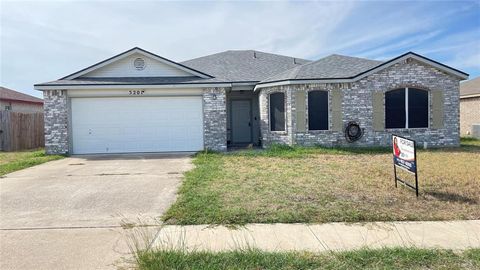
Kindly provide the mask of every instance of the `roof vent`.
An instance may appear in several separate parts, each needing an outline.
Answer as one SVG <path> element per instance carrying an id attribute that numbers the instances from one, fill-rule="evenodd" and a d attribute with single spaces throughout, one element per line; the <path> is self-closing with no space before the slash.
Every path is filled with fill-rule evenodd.
<path id="1" fill-rule="evenodd" d="M 145 60 L 142 58 L 136 58 L 133 63 L 134 66 L 136 70 L 143 70 L 145 67 Z"/>
<path id="2" fill-rule="evenodd" d="M 256 53 L 256 51 L 253 51 L 253 58 L 257 58 Z"/>
<path id="3" fill-rule="evenodd" d="M 296 59 L 297 58 L 293 58 L 293 64 L 297 64 Z"/>

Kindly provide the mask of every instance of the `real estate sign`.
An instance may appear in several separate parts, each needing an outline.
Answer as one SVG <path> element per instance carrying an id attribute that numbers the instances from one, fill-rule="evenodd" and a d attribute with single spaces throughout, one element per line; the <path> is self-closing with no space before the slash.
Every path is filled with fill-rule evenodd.
<path id="1" fill-rule="evenodd" d="M 393 154 L 394 164 L 399 167 L 415 174 L 416 170 L 415 141 L 409 139 L 394 135 L 392 135 Z"/>
<path id="2" fill-rule="evenodd" d="M 417 171 L 416 148 L 416 141 L 395 135 L 392 135 L 393 157 L 394 168 L 395 184 L 397 188 L 397 181 L 403 183 L 404 185 L 413 189 L 416 191 L 416 195 L 418 198 L 418 176 Z M 415 186 L 402 179 L 398 177 L 396 169 L 397 167 L 407 171 L 415 175 Z"/>

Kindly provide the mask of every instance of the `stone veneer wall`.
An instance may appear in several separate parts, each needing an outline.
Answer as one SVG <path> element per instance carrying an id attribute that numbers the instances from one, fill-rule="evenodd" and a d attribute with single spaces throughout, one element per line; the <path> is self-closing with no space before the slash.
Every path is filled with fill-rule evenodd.
<path id="1" fill-rule="evenodd" d="M 68 136 L 68 114 L 67 91 L 63 90 L 48 90 L 43 92 L 44 100 L 44 111 L 45 133 L 45 150 L 47 154 L 67 154 L 69 150 Z"/>
<path id="2" fill-rule="evenodd" d="M 386 146 L 391 144 L 391 133 L 415 139 L 421 148 L 425 143 L 430 147 L 459 146 L 459 79 L 412 59 L 408 60 L 394 65 L 353 83 L 339 83 L 290 85 L 262 88 L 259 97 L 260 101 L 261 129 L 263 145 L 267 146 L 273 143 L 283 143 L 291 145 L 297 144 L 302 145 L 349 146 Z M 416 87 L 428 90 L 436 90 L 443 91 L 444 107 L 444 124 L 442 128 L 391 129 L 379 131 L 373 130 L 373 92 L 384 92 L 401 87 Z M 359 141 L 352 143 L 346 142 L 343 131 L 335 131 L 331 130 L 324 131 L 296 132 L 295 113 L 295 91 L 310 91 L 312 90 L 342 91 L 343 95 L 342 104 L 342 121 L 345 126 L 350 121 L 357 121 L 364 130 L 364 135 Z M 272 132 L 269 128 L 268 95 L 274 92 L 286 92 L 286 118 L 287 128 L 286 132 Z M 430 123 L 432 123 L 432 104 L 431 93 L 429 93 L 430 99 Z M 332 128 L 331 110 L 329 114 L 330 129 Z M 329 107 L 333 103 L 329 94 Z"/>
<path id="3" fill-rule="evenodd" d="M 203 112 L 204 132 L 204 144 L 206 149 L 217 151 L 227 151 L 227 121 L 226 98 L 226 88 L 205 88 L 203 94 Z"/>
<path id="4" fill-rule="evenodd" d="M 293 136 L 292 138 L 293 131 L 292 127 L 293 123 L 293 119 L 292 118 L 294 111 L 292 112 L 292 96 L 291 86 L 276 86 L 278 87 L 265 88 L 261 89 L 259 96 L 260 122 L 260 127 L 262 143 L 263 147 L 273 143 L 287 144 L 289 145 L 293 144 Z M 269 121 L 270 121 L 269 106 L 269 100 L 270 94 L 276 92 L 280 92 L 284 93 L 285 101 L 285 120 L 286 126 L 285 131 L 271 131 Z"/>

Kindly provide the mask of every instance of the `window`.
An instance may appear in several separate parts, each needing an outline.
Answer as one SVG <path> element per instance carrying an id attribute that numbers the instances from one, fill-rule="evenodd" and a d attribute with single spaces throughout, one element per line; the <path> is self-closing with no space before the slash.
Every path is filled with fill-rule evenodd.
<path id="1" fill-rule="evenodd" d="M 428 127 L 428 103 L 429 105 L 428 98 L 428 92 L 424 90 L 416 89 L 412 88 L 408 88 L 408 107 L 409 105 L 408 114 L 408 128 L 417 128 Z"/>
<path id="2" fill-rule="evenodd" d="M 428 91 L 414 88 L 403 88 L 386 92 L 385 97 L 385 128 L 424 128 L 428 127 Z"/>
<path id="3" fill-rule="evenodd" d="M 385 123 L 387 128 L 405 128 L 406 117 L 405 96 L 405 89 L 398 89 L 396 90 L 388 91 L 385 95 L 385 115 L 386 119 Z"/>
<path id="4" fill-rule="evenodd" d="M 270 94 L 270 127 L 271 131 L 285 131 L 285 112 L 284 97 L 284 93 L 274 93 Z"/>
<path id="5" fill-rule="evenodd" d="M 328 130 L 328 91 L 310 91 L 308 94 L 308 130 Z"/>

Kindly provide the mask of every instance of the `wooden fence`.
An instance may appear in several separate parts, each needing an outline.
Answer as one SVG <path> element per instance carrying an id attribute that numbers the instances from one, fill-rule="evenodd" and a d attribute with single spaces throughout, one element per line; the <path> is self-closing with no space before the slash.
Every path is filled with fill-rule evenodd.
<path id="1" fill-rule="evenodd" d="M 44 147 L 44 118 L 43 113 L 25 113 L 6 111 L 0 111 L 0 151 L 15 151 L 35 148 Z"/>

